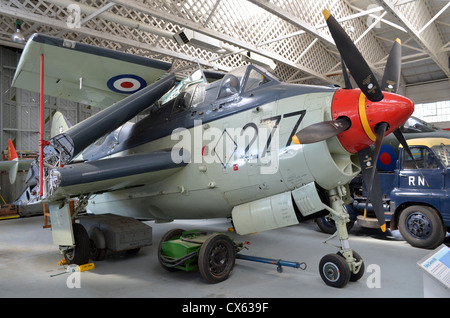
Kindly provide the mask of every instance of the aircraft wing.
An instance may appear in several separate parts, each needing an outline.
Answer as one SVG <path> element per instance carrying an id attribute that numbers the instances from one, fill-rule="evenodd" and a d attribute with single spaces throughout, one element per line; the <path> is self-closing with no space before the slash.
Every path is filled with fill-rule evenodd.
<path id="1" fill-rule="evenodd" d="M 93 46 L 68 40 L 60 39 L 40 34 L 33 34 L 28 41 L 21 56 L 12 84 L 12 86 L 38 92 L 40 88 L 40 65 L 41 53 L 44 57 L 44 94 L 103 108 L 107 107 L 153 82 L 168 72 L 172 64 L 161 61 Z"/>
<path id="2" fill-rule="evenodd" d="M 177 163 L 172 160 L 171 150 L 162 150 L 153 152 L 136 154 L 124 156 L 67 165 L 53 169 L 50 173 L 53 180 L 50 185 L 50 192 L 47 200 L 57 200 L 67 197 L 108 192 L 138 186 L 155 183 L 164 179 L 177 172 L 185 166 L 186 166 L 190 159 L 190 155 L 186 150 L 183 153 L 181 162 Z"/>

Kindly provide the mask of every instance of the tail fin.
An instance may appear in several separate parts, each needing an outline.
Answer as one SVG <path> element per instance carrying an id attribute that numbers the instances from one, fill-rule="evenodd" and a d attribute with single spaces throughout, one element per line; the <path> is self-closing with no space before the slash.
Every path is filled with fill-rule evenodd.
<path id="1" fill-rule="evenodd" d="M 53 137 L 68 130 L 72 125 L 70 123 L 61 112 L 57 111 L 53 116 L 52 120 L 51 133 L 51 137 Z"/>
<path id="2" fill-rule="evenodd" d="M 11 139 L 9 139 L 8 144 L 8 160 L 10 161 L 14 159 L 18 158 L 15 148 Z"/>
<path id="3" fill-rule="evenodd" d="M 19 164 L 17 153 L 11 139 L 9 139 L 8 144 L 8 161 L 13 161 L 10 166 L 8 172 L 9 170 L 9 180 L 12 185 L 15 182 L 18 170 Z"/>

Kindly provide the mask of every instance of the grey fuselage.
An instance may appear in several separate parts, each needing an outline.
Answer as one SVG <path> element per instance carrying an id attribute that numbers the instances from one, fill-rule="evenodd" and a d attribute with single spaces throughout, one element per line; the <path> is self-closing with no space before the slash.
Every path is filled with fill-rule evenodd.
<path id="1" fill-rule="evenodd" d="M 332 99 L 336 88 L 315 86 L 286 84 L 252 66 L 248 66 L 213 83 L 198 83 L 182 87 L 179 94 L 159 107 L 153 106 L 149 115 L 136 123 L 121 126 L 102 141 L 84 151 L 83 158 L 88 163 L 99 159 L 157 152 L 162 150 L 171 152 L 173 158 L 176 162 L 179 149 L 187 150 L 190 156 L 183 166 L 166 169 L 164 173 L 152 172 L 148 173 L 149 183 L 139 173 L 139 162 L 129 163 L 136 166 L 127 167 L 131 177 L 136 168 L 136 179 L 144 180 L 120 190 L 110 191 L 92 195 L 87 206 L 88 212 L 96 214 L 108 213 L 161 220 L 225 217 L 231 216 L 232 207 L 282 193 L 286 193 L 313 181 L 320 189 L 329 190 L 339 184 L 347 184 L 359 171 L 357 159 L 343 148 L 336 137 L 324 141 L 306 145 L 294 145 L 291 140 L 293 135 L 302 128 L 317 122 L 331 119 Z M 90 187 L 80 180 L 58 191 L 70 196 Z M 229 89 L 230 76 L 235 76 L 238 80 L 237 88 Z M 96 179 L 90 179 L 90 184 L 95 184 Z M 99 183 L 103 174 L 98 172 Z M 117 185 L 123 181 L 117 178 Z M 106 172 L 109 167 L 102 167 Z"/>

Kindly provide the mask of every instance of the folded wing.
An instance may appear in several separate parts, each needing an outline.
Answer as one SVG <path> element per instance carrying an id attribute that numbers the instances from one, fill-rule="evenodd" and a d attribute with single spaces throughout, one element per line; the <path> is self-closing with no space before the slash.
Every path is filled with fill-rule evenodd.
<path id="1" fill-rule="evenodd" d="M 84 44 L 67 40 L 55 38 L 40 34 L 34 34 L 28 41 L 21 56 L 12 85 L 16 87 L 39 92 L 40 74 L 40 55 L 44 54 L 44 94 L 103 108 L 107 107 L 153 82 L 166 73 L 171 67 L 170 63 Z"/>
<path id="2" fill-rule="evenodd" d="M 57 200 L 62 198 L 106 192 L 155 183 L 164 179 L 175 173 L 188 164 L 191 155 L 186 151 L 181 150 L 182 155 L 181 160 L 173 161 L 171 149 L 166 151 L 158 151 L 131 155 L 68 165 L 52 169 L 50 173 L 50 184 L 48 198 L 50 200 Z"/>

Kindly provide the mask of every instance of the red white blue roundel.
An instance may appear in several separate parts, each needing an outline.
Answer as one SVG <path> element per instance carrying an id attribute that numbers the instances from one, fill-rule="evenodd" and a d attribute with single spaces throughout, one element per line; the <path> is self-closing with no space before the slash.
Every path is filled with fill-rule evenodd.
<path id="1" fill-rule="evenodd" d="M 397 153 L 392 146 L 385 144 L 381 146 L 380 150 L 380 154 L 377 163 L 377 167 L 382 170 L 385 171 L 391 171 L 395 170 L 398 157 Z"/>
<path id="2" fill-rule="evenodd" d="M 142 78 L 136 75 L 130 74 L 123 74 L 115 76 L 108 80 L 107 85 L 109 89 L 115 92 L 120 93 L 131 94 L 143 88 L 147 85 L 146 81 Z"/>

